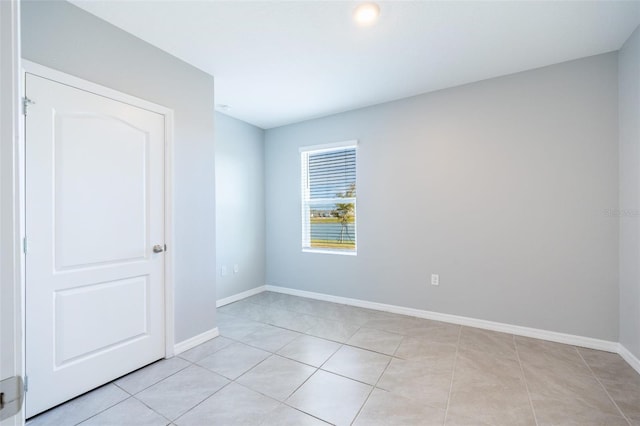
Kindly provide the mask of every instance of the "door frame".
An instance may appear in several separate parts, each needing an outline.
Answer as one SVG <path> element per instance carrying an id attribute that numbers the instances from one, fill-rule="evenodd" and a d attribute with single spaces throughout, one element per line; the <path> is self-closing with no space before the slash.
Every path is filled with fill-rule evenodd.
<path id="1" fill-rule="evenodd" d="M 0 291 L 3 301 L 0 311 L 0 321 L 10 326 L 2 329 L 0 338 L 12 341 L 6 346 L 9 360 L 0 364 L 4 369 L 9 367 L 10 371 L 1 371 L 0 379 L 12 376 L 24 377 L 24 278 L 23 269 L 24 261 L 21 248 L 22 219 L 19 207 L 21 203 L 21 165 L 22 116 L 20 112 L 20 100 L 23 92 L 21 82 L 20 31 L 20 1 L 16 0 L 0 1 L 0 89 L 5 95 L 0 98 L 0 231 L 2 237 L 0 244 L 0 272 Z M 25 423 L 24 403 L 19 412 L 0 422 L 3 425 L 20 425 Z"/>
<path id="2" fill-rule="evenodd" d="M 165 359 L 174 356 L 175 333 L 174 284 L 174 224 L 173 217 L 174 205 L 173 201 L 174 177 L 173 163 L 174 113 L 172 109 L 118 91 L 27 60 L 22 59 L 22 71 L 21 76 L 22 98 L 26 93 L 25 84 L 27 74 L 35 75 L 49 80 L 92 93 L 150 111 L 164 116 L 165 120 L 164 175 L 164 242 L 166 246 L 164 268 L 164 289 L 165 337 Z M 19 189 L 21 196 L 19 208 L 20 212 L 19 216 L 22 223 L 20 242 L 26 236 L 24 226 L 26 211 L 25 201 L 26 189 L 25 183 L 26 171 L 24 120 L 25 116 L 21 114 L 22 120 L 21 124 L 22 134 L 20 140 L 21 161 L 19 165 L 19 175 L 22 183 Z M 26 276 L 26 263 L 22 263 L 22 276 Z M 26 349 L 26 339 L 23 339 L 23 353 Z M 24 277 L 22 281 L 23 293 L 26 282 Z M 26 316 L 23 300 L 23 321 Z"/>

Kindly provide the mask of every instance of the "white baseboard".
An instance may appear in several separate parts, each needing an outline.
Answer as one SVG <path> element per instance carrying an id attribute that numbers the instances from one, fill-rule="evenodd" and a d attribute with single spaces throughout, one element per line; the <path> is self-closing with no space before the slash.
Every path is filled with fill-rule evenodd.
<path id="1" fill-rule="evenodd" d="M 266 286 L 260 286 L 243 292 L 221 299 L 217 300 L 216 307 L 220 307 L 246 298 L 262 292 L 266 291 Z"/>
<path id="2" fill-rule="evenodd" d="M 611 352 L 618 353 L 620 345 L 616 342 L 532 328 L 484 320 L 405 307 L 330 295 L 270 285 L 266 285 L 266 290 L 286 294 L 331 302 L 364 308 L 377 310 L 427 319 L 472 327 L 551 341 L 555 342 Z"/>
<path id="3" fill-rule="evenodd" d="M 630 352 L 626 347 L 621 344 L 619 344 L 618 354 L 633 368 L 640 374 L 640 359 Z"/>
<path id="4" fill-rule="evenodd" d="M 174 355 L 177 355 L 203 343 L 209 340 L 219 336 L 219 331 L 217 327 L 214 328 L 193 337 L 185 340 L 174 345 Z"/>

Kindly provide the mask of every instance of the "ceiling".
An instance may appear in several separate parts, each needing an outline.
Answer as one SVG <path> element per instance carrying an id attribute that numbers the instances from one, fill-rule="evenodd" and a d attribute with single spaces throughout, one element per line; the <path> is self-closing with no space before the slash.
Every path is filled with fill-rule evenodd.
<path id="1" fill-rule="evenodd" d="M 402 1 L 379 2 L 381 13 L 379 21 L 371 27 L 358 27 L 351 18 L 357 2 L 329 1 L 123 1 L 71 0 L 74 4 L 214 76 L 216 83 L 216 105 L 231 105 L 227 114 L 266 129 L 427 92 L 606 52 L 617 50 L 640 23 L 640 1 L 508 1 Z"/>

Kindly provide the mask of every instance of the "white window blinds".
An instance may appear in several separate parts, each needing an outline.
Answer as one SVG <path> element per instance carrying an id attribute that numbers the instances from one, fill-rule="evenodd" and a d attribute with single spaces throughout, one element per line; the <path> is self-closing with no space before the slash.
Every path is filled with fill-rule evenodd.
<path id="1" fill-rule="evenodd" d="M 355 141 L 337 144 L 301 149 L 302 183 L 302 250 L 356 254 L 356 152 L 357 148 Z"/>

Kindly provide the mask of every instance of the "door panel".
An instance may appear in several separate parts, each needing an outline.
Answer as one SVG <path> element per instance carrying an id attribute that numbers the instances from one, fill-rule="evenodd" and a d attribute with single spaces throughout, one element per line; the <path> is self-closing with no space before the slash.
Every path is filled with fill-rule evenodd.
<path id="1" fill-rule="evenodd" d="M 87 357 L 111 350 L 114 346 L 125 344 L 134 339 L 145 337 L 148 332 L 148 277 L 143 276 L 57 291 L 54 295 L 55 320 L 53 325 L 54 335 L 54 344 L 56 351 L 55 368 L 61 368 L 72 362 L 78 362 Z M 120 322 L 120 316 L 128 319 Z M 76 338 L 84 335 L 83 339 Z"/>
<path id="2" fill-rule="evenodd" d="M 149 230 L 146 225 L 146 217 L 149 212 L 145 195 L 149 181 L 147 164 L 149 160 L 149 134 L 115 117 L 65 113 L 54 111 L 54 148 L 55 256 L 57 269 L 84 266 L 96 263 L 107 263 L 144 258 L 149 244 Z M 78 244 L 86 239 L 101 242 L 94 245 Z M 91 133 L 100 134 L 100 138 L 86 138 Z"/>
<path id="3" fill-rule="evenodd" d="M 164 243 L 164 116 L 132 105 L 27 73 L 25 85 L 27 96 L 35 103 L 29 107 L 26 124 L 26 233 L 28 240 L 26 283 L 26 366 L 29 383 L 26 405 L 27 416 L 34 415 L 158 359 L 164 357 L 164 253 L 153 253 L 152 246 Z"/>

